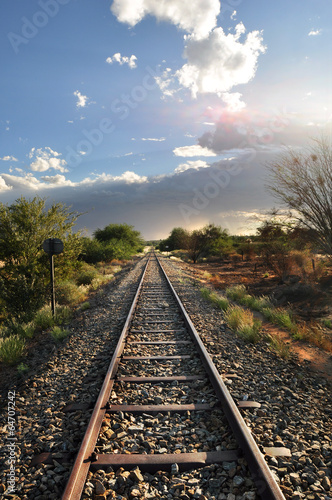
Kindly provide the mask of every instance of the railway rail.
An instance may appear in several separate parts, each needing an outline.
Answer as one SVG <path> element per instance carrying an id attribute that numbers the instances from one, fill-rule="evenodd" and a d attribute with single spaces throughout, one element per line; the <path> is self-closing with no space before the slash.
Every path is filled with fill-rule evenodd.
<path id="1" fill-rule="evenodd" d="M 210 464 L 236 461 L 245 456 L 261 499 L 285 499 L 261 452 L 244 421 L 238 407 L 254 407 L 258 403 L 247 401 L 236 404 L 230 395 L 163 268 L 161 263 L 155 254 L 149 254 L 139 285 L 112 359 L 62 498 L 64 500 L 77 500 L 81 498 L 89 473 L 101 469 L 137 468 L 150 473 L 160 470 L 172 471 L 193 469 Z M 193 433 L 194 423 L 198 421 L 214 422 L 214 433 L 211 437 L 205 430 L 204 437 L 197 435 L 197 446 L 189 445 L 189 452 L 183 452 L 175 438 L 167 442 L 162 438 L 166 435 L 175 436 L 174 429 L 179 425 L 179 415 L 186 415 L 180 420 L 183 433 Z M 145 433 L 155 415 L 165 415 L 155 437 L 151 431 Z M 232 446 L 226 445 L 222 437 L 233 432 L 237 445 Z M 121 421 L 126 417 L 132 418 L 133 425 L 122 428 Z M 126 440 L 126 446 L 119 444 L 128 433 L 136 439 Z M 157 448 L 153 447 L 155 442 L 159 443 Z"/>

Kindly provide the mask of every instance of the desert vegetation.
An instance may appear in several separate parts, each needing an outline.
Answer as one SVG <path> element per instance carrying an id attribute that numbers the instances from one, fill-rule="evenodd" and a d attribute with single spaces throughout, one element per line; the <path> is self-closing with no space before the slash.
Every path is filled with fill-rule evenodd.
<path id="1" fill-rule="evenodd" d="M 81 231 L 74 231 L 79 215 L 63 204 L 53 204 L 48 207 L 46 200 L 36 197 L 29 201 L 22 197 L 10 205 L 0 204 L 0 360 L 9 364 L 13 364 L 20 360 L 28 342 L 36 333 L 51 329 L 51 336 L 57 341 L 61 341 L 69 334 L 66 325 L 70 321 L 75 306 L 85 310 L 89 308 L 88 295 L 113 278 L 114 274 L 120 270 L 124 261 L 130 258 L 144 247 L 140 234 L 127 224 L 110 224 L 103 229 L 97 229 L 92 237 L 88 237 Z M 56 283 L 55 281 L 56 311 L 53 315 L 50 305 L 50 280 L 49 257 L 43 250 L 43 241 L 49 238 L 60 238 L 64 244 L 64 252 L 54 257 Z"/>

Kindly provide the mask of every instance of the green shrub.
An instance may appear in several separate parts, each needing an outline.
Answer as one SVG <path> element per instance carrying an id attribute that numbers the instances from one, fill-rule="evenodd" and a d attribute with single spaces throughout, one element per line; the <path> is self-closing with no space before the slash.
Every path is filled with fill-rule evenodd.
<path id="1" fill-rule="evenodd" d="M 70 331 L 65 329 L 61 329 L 60 327 L 56 326 L 52 329 L 51 334 L 53 338 L 53 339 L 59 342 L 63 341 L 64 339 L 70 335 Z"/>
<path id="2" fill-rule="evenodd" d="M 21 357 L 23 353 L 25 346 L 25 340 L 21 336 L 17 335 L 13 335 L 11 336 L 0 340 L 0 359 L 6 364 L 15 364 Z"/>
<path id="3" fill-rule="evenodd" d="M 101 286 L 107 283 L 112 280 L 113 276 L 114 278 L 113 274 L 107 274 L 103 275 L 99 275 L 95 278 L 92 281 L 90 286 L 92 290 L 96 290 L 97 289 Z"/>
<path id="4" fill-rule="evenodd" d="M 98 271 L 93 266 L 85 265 L 83 266 L 83 267 L 78 273 L 75 278 L 77 286 L 84 285 L 90 285 L 95 277 L 98 275 Z"/>
<path id="5" fill-rule="evenodd" d="M 87 296 L 88 288 L 82 285 L 78 286 L 72 281 L 64 281 L 59 283 L 56 287 L 56 298 L 57 302 L 61 305 L 75 305 L 79 303 L 84 301 Z"/>
<path id="6" fill-rule="evenodd" d="M 89 301 L 85 301 L 87 302 L 82 303 L 80 309 L 82 311 L 83 311 L 87 310 L 91 308 L 90 302 Z"/>
<path id="7" fill-rule="evenodd" d="M 58 325 L 62 325 L 69 322 L 71 320 L 72 316 L 72 311 L 69 306 L 61 305 L 57 304 L 55 310 L 55 324 Z"/>
<path id="8" fill-rule="evenodd" d="M 24 364 L 26 363 L 21 362 L 17 367 L 17 370 L 20 375 L 24 375 L 24 373 L 26 373 L 29 369 L 28 365 Z"/>
<path id="9" fill-rule="evenodd" d="M 47 305 L 46 305 L 38 311 L 37 312 L 34 317 L 33 321 L 35 326 L 38 330 L 45 330 L 55 325 L 55 321 L 53 317 L 51 307 Z"/>

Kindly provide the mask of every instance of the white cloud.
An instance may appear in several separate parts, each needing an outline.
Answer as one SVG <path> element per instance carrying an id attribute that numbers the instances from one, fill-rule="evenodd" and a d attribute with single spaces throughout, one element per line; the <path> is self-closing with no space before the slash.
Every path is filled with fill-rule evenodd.
<path id="1" fill-rule="evenodd" d="M 58 174 L 54 176 L 42 176 L 41 179 L 45 182 L 53 187 L 58 186 L 73 186 L 76 184 L 71 181 L 65 178 L 65 176 L 60 174 Z"/>
<path id="2" fill-rule="evenodd" d="M 311 30 L 308 34 L 308 36 L 316 36 L 321 34 L 322 30 L 320 29 L 316 30 Z"/>
<path id="3" fill-rule="evenodd" d="M 135 0 L 135 3 L 131 0 L 114 0 L 110 9 L 119 21 L 134 26 L 142 20 L 146 15 L 154 15 L 158 21 L 166 21 L 175 25 L 181 29 L 194 34 L 196 38 L 204 38 L 216 25 L 218 15 L 220 11 L 220 4 L 219 0 L 192 0 L 188 2 L 181 0 L 169 0 L 165 1 L 157 0 Z"/>
<path id="4" fill-rule="evenodd" d="M 137 58 L 134 54 L 129 57 L 125 56 L 121 56 L 121 54 L 120 53 L 116 53 L 112 56 L 107 58 L 106 61 L 109 64 L 113 64 L 111 63 L 116 62 L 121 65 L 126 64 L 130 67 L 129 68 L 133 69 L 137 67 L 136 60 L 137 62 Z"/>
<path id="5" fill-rule="evenodd" d="M 245 26 L 241 23 L 235 27 L 235 34 L 225 34 L 222 28 L 217 28 L 212 31 L 207 39 L 197 40 L 193 37 L 189 36 L 187 38 L 188 42 L 185 51 L 185 56 L 188 61 L 182 68 L 175 73 L 175 77 L 184 88 L 190 89 L 194 99 L 198 93 L 214 93 L 220 96 L 236 85 L 248 83 L 255 75 L 259 55 L 265 52 L 266 48 L 263 44 L 262 35 L 259 31 L 255 31 L 248 33 L 244 42 L 240 42 L 240 37 L 245 33 Z M 169 80 L 166 88 L 169 88 L 170 82 Z"/>
<path id="6" fill-rule="evenodd" d="M 0 192 L 8 191 L 8 190 L 12 189 L 12 186 L 7 185 L 5 180 L 1 175 L 0 178 Z"/>
<path id="7" fill-rule="evenodd" d="M 76 105 L 78 108 L 83 107 L 85 107 L 87 104 L 88 97 L 82 94 L 77 90 L 72 94 L 75 95 L 77 97 L 77 101 Z"/>
<path id="8" fill-rule="evenodd" d="M 11 161 L 16 162 L 19 160 L 16 157 L 12 156 L 5 156 L 1 158 L 0 159 L 0 160 L 5 161 Z"/>
<path id="9" fill-rule="evenodd" d="M 221 97 L 227 106 L 227 110 L 233 112 L 238 112 L 242 110 L 242 109 L 246 107 L 246 104 L 241 100 L 242 94 L 237 92 L 233 93 L 226 92 L 222 94 L 221 93 Z"/>
<path id="10" fill-rule="evenodd" d="M 164 137 L 160 137 L 162 138 L 143 138 L 140 140 L 145 141 L 160 142 L 162 142 L 166 140 L 166 138 Z"/>
<path id="11" fill-rule="evenodd" d="M 204 156 L 216 156 L 216 153 L 206 147 L 202 147 L 199 145 L 189 145 L 191 146 L 187 146 L 179 147 L 174 149 L 173 152 L 175 156 L 187 157 Z"/>
<path id="12" fill-rule="evenodd" d="M 181 173 L 189 169 L 193 169 L 197 170 L 201 168 L 206 168 L 210 167 L 210 164 L 202 160 L 199 160 L 195 161 L 189 161 L 186 163 L 180 164 L 176 169 L 175 167 L 174 173 Z"/>
<path id="13" fill-rule="evenodd" d="M 34 158 L 34 160 L 30 165 L 31 170 L 37 172 L 45 172 L 50 169 L 57 170 L 63 173 L 69 171 L 64 166 L 68 163 L 63 159 L 59 158 L 60 154 L 48 147 L 45 147 L 43 151 L 42 147 L 38 149 L 32 148 L 29 154 L 30 159 Z"/>

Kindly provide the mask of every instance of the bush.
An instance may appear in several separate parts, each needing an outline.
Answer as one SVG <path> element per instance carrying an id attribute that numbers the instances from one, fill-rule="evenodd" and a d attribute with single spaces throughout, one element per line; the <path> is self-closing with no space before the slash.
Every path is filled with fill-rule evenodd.
<path id="1" fill-rule="evenodd" d="M 73 282 L 71 281 L 63 281 L 56 286 L 56 296 L 57 302 L 61 305 L 75 305 L 85 300 L 87 296 L 88 291 L 87 287 L 83 286 L 84 285 L 78 286 Z"/>
<path id="2" fill-rule="evenodd" d="M 70 335 L 70 331 L 65 329 L 61 329 L 60 327 L 56 326 L 52 329 L 51 334 L 53 338 L 53 339 L 59 342 L 63 341 L 64 339 Z"/>
<path id="3" fill-rule="evenodd" d="M 78 286 L 82 285 L 87 286 L 85 285 L 90 285 L 94 278 L 98 275 L 98 271 L 92 266 L 88 265 L 84 265 L 80 271 L 77 274 L 75 278 L 76 283 Z"/>
<path id="4" fill-rule="evenodd" d="M 45 330 L 53 326 L 54 326 L 55 322 L 54 317 L 53 319 L 52 311 L 50 306 L 45 306 L 42 308 L 36 313 L 33 321 L 35 326 L 38 330 Z"/>
<path id="5" fill-rule="evenodd" d="M 23 353 L 25 346 L 25 340 L 21 336 L 17 335 L 10 335 L 12 336 L 0 340 L 0 358 L 4 363 L 9 364 L 15 364 L 21 357 Z"/>
<path id="6" fill-rule="evenodd" d="M 87 310 L 91 308 L 90 302 L 89 301 L 85 301 L 87 302 L 82 303 L 80 309 L 82 311 L 83 311 Z"/>

